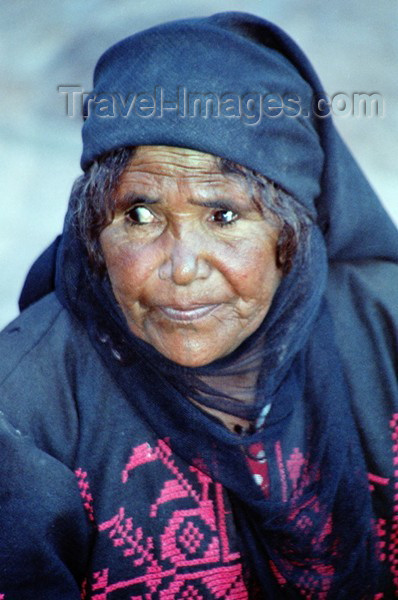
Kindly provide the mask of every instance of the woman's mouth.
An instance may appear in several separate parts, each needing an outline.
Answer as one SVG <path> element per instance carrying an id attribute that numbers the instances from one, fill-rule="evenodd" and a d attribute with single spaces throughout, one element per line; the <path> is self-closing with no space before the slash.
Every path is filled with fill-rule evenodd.
<path id="1" fill-rule="evenodd" d="M 217 304 L 209 304 L 207 305 L 194 305 L 184 308 L 173 306 L 158 306 L 157 308 L 164 316 L 170 320 L 182 322 L 189 322 L 201 319 L 209 315 L 217 309 L 221 305 Z"/>

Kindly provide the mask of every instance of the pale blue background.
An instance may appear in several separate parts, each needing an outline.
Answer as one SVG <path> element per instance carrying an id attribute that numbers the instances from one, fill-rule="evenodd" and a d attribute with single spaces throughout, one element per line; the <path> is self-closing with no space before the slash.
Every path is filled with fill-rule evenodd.
<path id="1" fill-rule="evenodd" d="M 17 297 L 29 266 L 60 230 L 72 182 L 79 173 L 80 137 L 80 121 L 66 117 L 65 97 L 57 93 L 58 85 L 79 84 L 89 91 L 93 67 L 100 53 L 119 39 L 141 29 L 163 21 L 186 16 L 205 15 L 224 10 L 240 10 L 254 13 L 276 22 L 292 35 L 309 55 L 329 93 L 380 92 L 386 100 L 386 118 L 358 119 L 351 117 L 337 119 L 337 125 L 389 211 L 398 223 L 398 146 L 397 142 L 398 128 L 398 4 L 397 0 L 362 1 L 334 0 L 329 5 L 322 0 L 245 0 L 239 2 L 223 0 L 158 0 L 150 3 L 146 0 L 56 0 L 17 1 L 0 0 L 0 191 L 1 195 L 0 230 L 0 328 L 17 314 Z"/>

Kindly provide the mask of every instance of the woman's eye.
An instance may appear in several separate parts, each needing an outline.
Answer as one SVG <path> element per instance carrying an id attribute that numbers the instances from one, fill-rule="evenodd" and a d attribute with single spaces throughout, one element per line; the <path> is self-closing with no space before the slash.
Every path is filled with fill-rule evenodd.
<path id="1" fill-rule="evenodd" d="M 135 206 L 126 212 L 126 217 L 127 215 L 128 220 L 131 224 L 142 225 L 152 223 L 155 219 L 154 215 L 149 209 L 144 206 Z"/>
<path id="2" fill-rule="evenodd" d="M 238 216 L 238 214 L 231 210 L 227 210 L 221 209 L 223 210 L 218 210 L 213 213 L 211 219 L 214 222 L 221 225 L 227 225 L 237 220 Z"/>

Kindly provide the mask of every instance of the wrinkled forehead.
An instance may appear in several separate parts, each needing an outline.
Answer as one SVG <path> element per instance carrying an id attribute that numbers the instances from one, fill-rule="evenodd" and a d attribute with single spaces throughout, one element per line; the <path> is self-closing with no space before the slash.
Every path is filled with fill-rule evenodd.
<path id="1" fill-rule="evenodd" d="M 261 173 L 284 188 L 310 209 L 319 192 L 319 182 L 323 159 L 318 137 L 310 116 L 292 115 L 300 102 L 307 107 L 311 104 L 312 90 L 282 53 L 266 44 L 266 35 L 249 23 L 220 22 L 210 18 L 174 22 L 162 25 L 126 38 L 108 50 L 100 59 L 95 70 L 93 96 L 86 106 L 87 117 L 83 129 L 82 167 L 86 169 L 96 157 L 121 146 L 159 145 L 189 148 L 231 160 Z"/>
<path id="2" fill-rule="evenodd" d="M 188 201 L 224 199 L 225 200 L 233 198 L 242 203 L 250 203 L 254 192 L 253 185 L 249 183 L 245 174 L 238 171 L 229 169 L 220 158 L 195 150 L 183 148 L 162 146 L 141 146 L 136 148 L 132 157 L 119 178 L 116 194 L 119 207 L 124 207 L 129 205 L 131 201 L 144 198 L 151 201 L 161 201 L 176 194 L 184 196 Z"/>
<path id="3" fill-rule="evenodd" d="M 223 173 L 222 162 L 219 157 L 193 149 L 158 145 L 145 145 L 136 147 L 126 170 L 130 172 L 142 172 L 150 174 L 176 178 L 183 178 L 199 176 L 205 177 L 209 175 L 222 178 Z"/>

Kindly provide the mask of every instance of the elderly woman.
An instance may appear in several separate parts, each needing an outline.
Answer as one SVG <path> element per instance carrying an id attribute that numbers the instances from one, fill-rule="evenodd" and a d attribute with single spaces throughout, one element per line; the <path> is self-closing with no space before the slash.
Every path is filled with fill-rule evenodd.
<path id="1" fill-rule="evenodd" d="M 397 343 L 394 320 L 398 251 L 398 234 L 335 131 L 327 112 L 327 100 L 309 62 L 294 43 L 276 27 L 248 14 L 228 13 L 206 18 L 169 23 L 127 38 L 106 51 L 97 65 L 83 131 L 82 175 L 75 183 L 62 237 L 33 266 L 21 297 L 22 315 L 2 333 L 1 395 L 0 596 L 5 600 L 228 599 L 300 598 L 325 599 L 393 598 L 398 592 L 397 484 L 398 437 Z"/>

